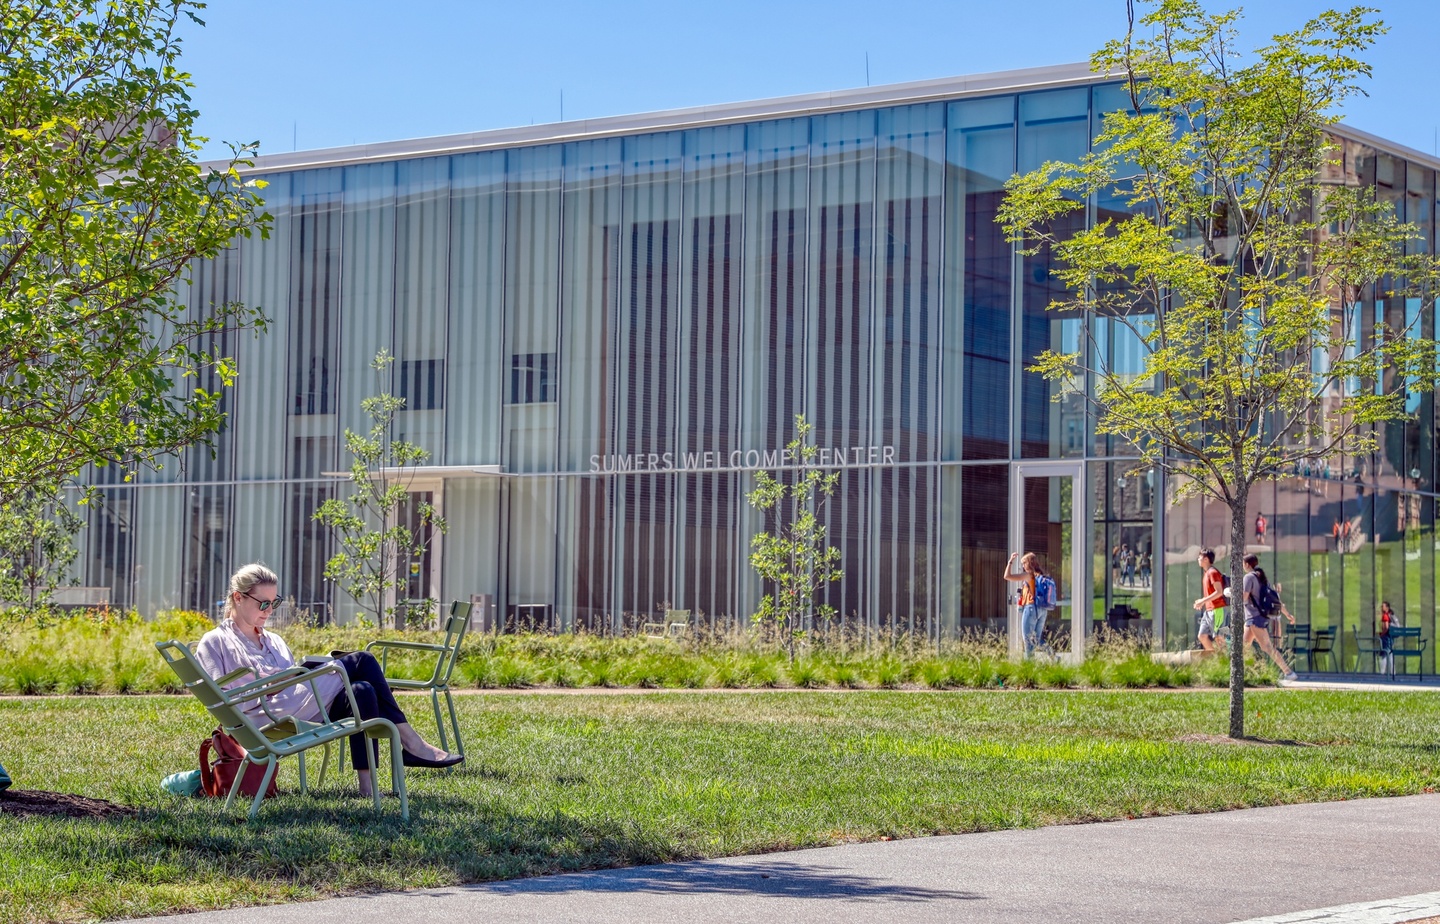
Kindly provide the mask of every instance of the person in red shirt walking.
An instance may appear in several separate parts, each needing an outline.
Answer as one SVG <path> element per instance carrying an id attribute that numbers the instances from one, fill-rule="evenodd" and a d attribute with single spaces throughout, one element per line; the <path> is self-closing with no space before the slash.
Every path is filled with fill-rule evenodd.
<path id="1" fill-rule="evenodd" d="M 1214 565 L 1214 549 L 1203 548 L 1197 557 L 1197 564 L 1202 568 L 1202 596 L 1194 601 L 1194 609 L 1201 614 L 1197 635 L 1197 639 L 1202 649 L 1207 652 L 1215 651 L 1218 631 L 1224 621 L 1226 602 L 1226 582 L 1221 572 Z"/>

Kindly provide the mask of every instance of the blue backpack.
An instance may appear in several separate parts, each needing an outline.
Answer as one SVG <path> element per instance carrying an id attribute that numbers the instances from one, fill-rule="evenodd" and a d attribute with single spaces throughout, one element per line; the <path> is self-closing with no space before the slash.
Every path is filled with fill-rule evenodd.
<path id="1" fill-rule="evenodd" d="M 1035 606 L 1039 609 L 1049 610 L 1057 608 L 1057 591 L 1055 582 L 1049 575 L 1039 575 L 1035 581 Z"/>

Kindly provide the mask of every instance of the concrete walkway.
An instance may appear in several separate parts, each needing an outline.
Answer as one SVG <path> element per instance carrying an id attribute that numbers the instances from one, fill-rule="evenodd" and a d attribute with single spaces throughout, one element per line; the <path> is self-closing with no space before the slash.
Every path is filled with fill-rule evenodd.
<path id="1" fill-rule="evenodd" d="M 1328 675 L 1321 673 L 1302 673 L 1296 681 L 1281 681 L 1280 686 L 1287 689 L 1312 689 L 1373 692 L 1427 692 L 1433 694 L 1440 691 L 1440 677 L 1429 675 L 1422 679 L 1416 678 L 1395 680 L 1379 677 L 1372 679 L 1364 675 Z"/>
<path id="2" fill-rule="evenodd" d="M 352 924 L 363 921 L 405 924 L 584 922 L 639 924 L 726 922 L 858 922 L 991 922 L 1025 924 L 1084 922 L 1149 922 L 1218 924 L 1284 915 L 1283 920 L 1386 924 L 1426 917 L 1440 888 L 1440 794 L 940 837 L 862 844 L 767 855 L 530 879 L 468 887 L 381 894 L 290 905 L 180 916 L 187 924 Z"/>

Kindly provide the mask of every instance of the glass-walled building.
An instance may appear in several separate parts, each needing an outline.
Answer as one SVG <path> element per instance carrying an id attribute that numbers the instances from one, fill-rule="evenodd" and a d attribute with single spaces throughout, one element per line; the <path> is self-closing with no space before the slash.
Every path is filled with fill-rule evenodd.
<path id="1" fill-rule="evenodd" d="M 1058 291 L 1047 253 L 1020 256 L 994 222 L 1008 176 L 1087 153 L 1104 112 L 1125 105 L 1126 95 L 1078 65 L 669 112 L 265 157 L 256 162 L 274 232 L 199 268 L 185 292 L 195 311 L 233 298 L 262 308 L 271 320 L 263 333 L 232 334 L 218 346 L 239 360 L 240 382 L 225 398 L 230 422 L 215 444 L 128 483 L 100 480 L 79 579 L 146 613 L 162 607 L 211 608 L 237 564 L 260 559 L 276 567 L 297 604 L 343 621 L 356 606 L 321 576 L 333 543 L 312 515 L 325 500 L 346 492 L 344 431 L 368 428 L 361 400 L 383 390 L 406 399 L 393 433 L 430 451 L 408 489 L 439 507 L 450 526 L 421 561 L 403 563 L 411 597 L 493 595 L 499 611 L 565 630 L 622 631 L 667 609 L 688 609 L 699 624 L 746 622 L 764 592 L 748 562 L 752 537 L 767 523 L 746 501 L 757 468 L 785 473 L 797 413 L 813 424 L 821 463 L 840 475 L 822 516 L 844 563 L 827 596 L 848 626 L 936 639 L 968 630 L 1005 630 L 1014 618 L 1001 573 L 1010 549 L 1036 549 L 1059 576 L 1062 601 L 1051 630 L 1086 635 L 1104 618 L 1150 628 L 1171 647 L 1192 637 L 1199 546 L 1226 547 L 1226 517 L 1197 503 L 1167 506 L 1174 485 L 1128 460 L 1123 445 L 1096 432 L 1081 403 L 1029 369 L 1038 353 L 1083 343 L 1083 319 L 1046 310 Z M 1368 637 L 1381 598 L 1434 639 L 1435 537 L 1434 406 L 1417 398 L 1412 422 L 1386 430 L 1381 453 L 1267 485 L 1258 504 L 1270 527 L 1255 543 L 1301 617 Z M 1340 127 L 1345 157 L 1334 181 L 1372 184 L 1433 241 L 1436 160 Z M 1094 332 L 1114 364 L 1142 354 L 1127 325 Z M 1100 198 L 1076 222 L 1101 220 L 1125 205 Z M 1378 301 L 1365 311 L 1403 316 L 1415 306 Z M 396 358 L 382 380 L 369 365 L 382 348 Z"/>

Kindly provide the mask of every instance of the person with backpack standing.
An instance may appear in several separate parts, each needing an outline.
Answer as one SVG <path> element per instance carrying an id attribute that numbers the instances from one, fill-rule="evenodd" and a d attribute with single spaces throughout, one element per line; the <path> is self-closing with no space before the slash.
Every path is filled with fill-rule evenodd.
<path id="1" fill-rule="evenodd" d="M 1197 641 L 1205 652 L 1215 652 L 1219 629 L 1223 624 L 1225 615 L 1227 582 L 1223 574 L 1214 565 L 1215 552 L 1209 548 L 1203 548 L 1197 557 L 1197 564 L 1202 568 L 1202 596 L 1194 601 L 1193 608 L 1201 614 L 1197 635 Z"/>
<path id="2" fill-rule="evenodd" d="M 1042 636 L 1049 609 L 1055 605 L 1055 589 L 1053 580 L 1045 574 L 1035 553 L 1027 552 L 1023 556 L 1018 552 L 1012 552 L 1007 562 L 1003 576 L 1006 581 L 1020 584 L 1018 591 L 1019 604 L 1021 608 L 1021 628 L 1026 657 L 1030 657 L 1036 647 L 1043 644 Z M 1014 566 L 1018 557 L 1021 569 L 1018 574 L 1014 572 Z"/>
<path id="3" fill-rule="evenodd" d="M 1275 589 L 1271 586 L 1263 569 L 1259 567 L 1259 557 L 1252 553 L 1243 558 L 1245 570 L 1242 591 L 1245 614 L 1243 643 L 1247 648 L 1253 641 L 1269 656 L 1280 669 L 1284 680 L 1293 682 L 1297 677 L 1272 643 L 1269 628 L 1270 618 L 1277 618 L 1283 613 L 1293 625 L 1294 619 L 1284 607 Z"/>
<path id="4" fill-rule="evenodd" d="M 1382 601 L 1380 612 L 1377 618 L 1378 631 L 1381 653 L 1381 673 L 1393 673 L 1393 640 L 1391 636 L 1391 629 L 1397 625 L 1398 620 L 1388 601 Z"/>

